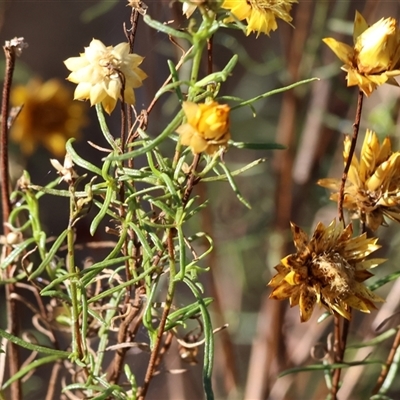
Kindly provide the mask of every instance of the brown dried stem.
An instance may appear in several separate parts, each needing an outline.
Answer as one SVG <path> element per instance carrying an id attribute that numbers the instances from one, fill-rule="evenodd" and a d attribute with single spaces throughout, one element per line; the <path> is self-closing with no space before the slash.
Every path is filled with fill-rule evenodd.
<path id="1" fill-rule="evenodd" d="M 137 318 L 141 310 L 139 294 L 139 290 L 137 290 L 136 300 L 133 306 L 128 305 L 126 315 L 124 315 L 118 331 L 117 343 L 121 344 L 126 342 L 128 336 L 133 337 L 132 333 L 129 328 L 134 319 Z M 107 375 L 107 380 L 111 383 L 116 383 L 118 380 L 122 371 L 123 363 L 128 347 L 120 347 L 116 352 L 110 369 Z M 139 321 L 135 325 L 137 331 L 141 318 L 139 318 Z"/>
<path id="2" fill-rule="evenodd" d="M 174 280 L 175 272 L 175 255 L 173 239 L 174 239 L 175 233 L 173 229 L 169 229 L 168 234 L 167 243 L 170 265 L 170 275 L 165 305 L 163 311 L 158 328 L 156 339 L 151 354 L 146 373 L 143 385 L 139 390 L 137 396 L 138 400 L 144 400 L 148 390 L 151 380 L 154 375 L 157 365 L 162 342 L 162 338 L 164 334 L 164 330 L 166 323 L 172 304 L 175 291 L 175 284 Z"/>
<path id="3" fill-rule="evenodd" d="M 8 150 L 8 118 L 10 94 L 17 52 L 21 50 L 23 43 L 23 39 L 15 39 L 7 43 L 3 48 L 6 60 L 6 65 L 2 96 L 1 116 L 0 161 L 0 176 L 3 229 L 4 235 L 6 238 L 10 230 L 6 223 L 8 221 L 11 210 L 10 195 L 9 173 Z M 18 336 L 19 329 L 17 302 L 12 295 L 15 291 L 15 284 L 9 283 L 5 285 L 7 320 L 7 329 L 13 336 Z M 18 373 L 20 363 L 18 346 L 11 342 L 8 343 L 9 363 L 9 369 L 10 377 Z M 11 384 L 11 398 L 17 400 L 22 399 L 21 383 L 19 378 Z M 10 264 L 6 271 L 6 279 L 12 278 L 14 269 Z M 9 254 L 10 248 L 5 246 L 5 257 Z"/>
<path id="4" fill-rule="evenodd" d="M 333 348 L 334 352 L 334 363 L 341 363 L 343 360 L 344 354 L 346 347 L 347 340 L 349 329 L 350 321 L 335 313 L 334 318 L 334 344 Z M 341 368 L 339 368 L 334 370 L 332 382 L 331 395 L 331 400 L 336 400 L 338 391 L 340 386 Z"/>
<path id="5" fill-rule="evenodd" d="M 379 377 L 375 386 L 372 392 L 373 395 L 378 394 L 378 393 L 386 379 L 393 362 L 397 351 L 400 346 L 400 330 L 398 330 L 394 340 L 392 346 L 385 364 L 383 367 Z"/>
<path id="6" fill-rule="evenodd" d="M 3 224 L 7 222 L 11 211 L 10 196 L 9 173 L 8 150 L 8 126 L 7 122 L 8 118 L 10 94 L 16 55 L 14 46 L 3 46 L 6 59 L 6 64 L 5 73 L 2 96 L 1 117 L 1 126 L 0 171 L 0 175 L 2 210 Z M 4 234 L 9 233 L 9 228 L 4 224 Z"/>
<path id="7" fill-rule="evenodd" d="M 340 188 L 338 200 L 338 212 L 339 220 L 345 225 L 343 210 L 343 206 L 345 187 L 349 171 L 356 147 L 362 111 L 363 99 L 363 92 L 359 90 L 357 102 L 357 106 L 355 120 L 353 124 L 353 133 L 348 156 L 342 176 L 341 186 Z M 339 315 L 335 314 L 334 319 L 334 350 L 335 356 L 334 363 L 342 363 L 345 350 L 349 328 L 349 321 Z M 331 396 L 332 400 L 336 399 L 340 384 L 341 370 L 340 368 L 334 370 L 331 392 Z M 341 323 L 341 319 L 343 322 L 342 327 L 340 327 Z"/>
<path id="8" fill-rule="evenodd" d="M 361 118 L 362 109 L 363 101 L 363 92 L 359 89 L 358 97 L 356 114 L 354 123 L 353 124 L 353 135 L 351 140 L 351 144 L 348 156 L 344 170 L 342 176 L 342 180 L 340 189 L 339 193 L 338 204 L 338 211 L 339 221 L 342 221 L 344 226 L 345 224 L 343 210 L 343 206 L 345 185 L 347 180 L 348 172 L 351 165 L 352 159 L 355 151 L 358 135 Z"/>

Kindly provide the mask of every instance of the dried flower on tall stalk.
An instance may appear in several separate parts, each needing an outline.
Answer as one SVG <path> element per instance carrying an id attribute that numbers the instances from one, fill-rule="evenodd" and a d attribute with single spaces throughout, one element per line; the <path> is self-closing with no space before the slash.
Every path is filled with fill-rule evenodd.
<path id="1" fill-rule="evenodd" d="M 235 18 L 242 20 L 246 19 L 247 23 L 247 29 L 246 34 L 248 35 L 253 32 L 257 32 L 257 37 L 261 33 L 269 34 L 271 31 L 275 31 L 278 27 L 276 19 L 279 18 L 289 23 L 293 20 L 290 14 L 293 3 L 297 3 L 297 0 L 224 0 L 222 7 L 231 11 Z M 227 19 L 227 22 L 235 21 L 233 17 Z"/>
<path id="2" fill-rule="evenodd" d="M 373 231 L 377 230 L 380 225 L 385 225 L 384 216 L 400 223 L 400 152 L 392 152 L 390 138 L 385 138 L 381 145 L 375 132 L 367 129 L 359 160 L 353 155 L 345 188 L 343 207 L 351 211 L 354 218 L 359 218 Z M 319 185 L 335 191 L 339 191 L 341 183 L 340 179 L 325 178 L 318 181 Z M 344 163 L 348 159 L 351 140 L 347 135 L 344 141 Z M 331 200 L 338 201 L 338 192 L 331 194 Z"/>
<path id="3" fill-rule="evenodd" d="M 176 130 L 181 136 L 181 143 L 186 146 L 190 147 L 194 154 L 198 154 L 202 152 L 209 154 L 214 154 L 222 146 L 226 146 L 230 138 L 229 123 L 229 117 L 230 109 L 228 105 L 222 105 L 215 102 L 211 102 L 198 104 L 187 101 L 182 106 L 186 116 L 187 122 L 182 125 Z"/>
<path id="4" fill-rule="evenodd" d="M 341 68 L 347 72 L 347 86 L 357 86 L 368 96 L 380 85 L 387 83 L 398 86 L 394 77 L 400 75 L 400 32 L 397 22 L 394 18 L 383 18 L 369 27 L 363 16 L 356 11 L 353 36 L 354 48 L 333 38 L 325 38 L 323 40 L 344 64 Z"/>
<path id="5" fill-rule="evenodd" d="M 131 105 L 135 105 L 135 97 L 134 90 L 142 85 L 142 81 L 148 76 L 139 67 L 143 60 L 141 56 L 129 53 L 129 43 L 121 43 L 114 47 L 110 46 L 106 47 L 100 40 L 93 39 L 88 47 L 85 47 L 85 52 L 81 53 L 79 57 L 71 57 L 64 61 L 65 65 L 71 72 L 67 79 L 74 83 L 78 84 L 75 90 L 74 99 L 83 100 L 89 99 L 92 105 L 101 103 L 105 111 L 110 114 L 114 110 L 117 100 L 122 98 L 121 93 L 123 88 L 123 101 Z"/>
<path id="6" fill-rule="evenodd" d="M 292 231 L 297 252 L 282 259 L 280 263 L 275 268 L 278 272 L 271 280 L 268 285 L 274 289 L 269 298 L 280 300 L 289 299 L 291 307 L 299 305 L 301 322 L 305 322 L 310 318 L 316 304 L 322 305 L 331 312 L 335 312 L 350 320 L 350 307 L 354 308 L 366 313 L 376 308 L 373 302 L 379 302 L 384 300 L 361 283 L 373 275 L 367 270 L 374 267 L 386 260 L 380 259 L 365 260 L 365 258 L 380 247 L 375 238 L 367 238 L 365 233 L 352 239 L 352 225 L 350 224 L 345 228 L 334 221 L 326 228 L 322 223 L 318 224 L 311 239 L 301 228 L 292 223 Z"/>

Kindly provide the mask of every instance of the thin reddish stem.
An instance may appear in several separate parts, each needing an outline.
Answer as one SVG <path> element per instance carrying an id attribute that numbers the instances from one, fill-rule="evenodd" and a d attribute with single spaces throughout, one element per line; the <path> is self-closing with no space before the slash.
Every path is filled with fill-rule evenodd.
<path id="1" fill-rule="evenodd" d="M 0 154 L 0 177 L 3 226 L 4 236 L 6 237 L 10 230 L 7 224 L 11 211 L 9 173 L 8 148 L 8 121 L 10 94 L 16 57 L 24 46 L 23 38 L 17 38 L 5 43 L 3 47 L 6 60 L 6 65 L 2 96 L 1 115 L 1 124 L 0 141 L 1 145 Z M 12 296 L 16 289 L 14 283 L 7 283 L 5 287 L 7 318 L 7 327 L 9 332 L 14 336 L 18 336 L 19 332 L 18 312 L 16 299 Z M 16 344 L 8 342 L 9 368 L 9 373 L 11 377 L 19 372 L 19 367 L 20 363 L 19 356 L 19 350 Z M 11 398 L 17 400 L 22 399 L 21 382 L 19 378 L 11 384 Z M 11 280 L 14 269 L 12 265 L 8 265 L 6 272 L 6 277 Z M 6 257 L 10 251 L 10 247 L 6 245 L 4 256 Z"/>
<path id="2" fill-rule="evenodd" d="M 385 364 L 382 369 L 381 373 L 374 388 L 372 392 L 373 395 L 378 394 L 378 393 L 386 379 L 390 369 L 392 365 L 397 351 L 400 346 L 400 330 L 398 330 L 394 340 L 392 346 Z"/>
<path id="3" fill-rule="evenodd" d="M 342 221 L 344 226 L 345 223 L 343 211 L 343 206 L 345 186 L 347 179 L 348 174 L 351 164 L 353 156 L 355 151 L 358 135 L 361 118 L 362 109 L 363 101 L 363 93 L 360 89 L 358 96 L 357 107 L 356 113 L 355 120 L 353 124 L 353 133 L 351 141 L 351 145 L 345 167 L 343 172 L 341 185 L 339 193 L 338 204 L 338 209 L 339 221 Z"/>

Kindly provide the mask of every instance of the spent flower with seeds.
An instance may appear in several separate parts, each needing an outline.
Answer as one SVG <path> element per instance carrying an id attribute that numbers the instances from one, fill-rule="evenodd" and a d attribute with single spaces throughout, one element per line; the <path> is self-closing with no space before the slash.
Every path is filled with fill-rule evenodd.
<path id="1" fill-rule="evenodd" d="M 42 145 L 53 154 L 56 156 L 62 156 L 65 152 L 65 144 L 68 139 L 72 137 L 79 137 L 81 128 L 87 123 L 87 119 L 84 105 L 73 101 L 71 92 L 64 83 L 56 79 L 52 79 L 44 82 L 38 79 L 32 79 L 25 85 L 18 85 L 12 90 L 10 99 L 12 105 L 17 107 L 24 106 L 15 120 L 12 127 L 10 136 L 11 140 L 17 143 L 24 154 L 29 155 L 33 153 L 38 145 Z"/>
<path id="2" fill-rule="evenodd" d="M 283 20 L 289 24 L 292 20 L 290 13 L 293 3 L 297 3 L 297 0 L 224 0 L 221 7 L 230 10 L 234 17 L 230 17 L 225 21 L 230 22 L 235 21 L 235 19 L 247 21 L 247 29 L 246 34 L 248 35 L 253 32 L 257 32 L 257 37 L 261 32 L 269 35 L 270 31 L 275 31 L 278 27 L 276 19 L 278 18 Z"/>
<path id="3" fill-rule="evenodd" d="M 71 72 L 67 79 L 72 82 L 78 84 L 75 90 L 74 99 L 83 100 L 89 99 L 92 105 L 101 103 L 106 112 L 110 114 L 114 109 L 119 98 L 128 104 L 135 105 L 135 96 L 134 89 L 142 86 L 142 82 L 147 76 L 139 66 L 144 58 L 136 54 L 129 54 L 129 43 L 121 43 L 116 46 L 106 46 L 99 40 L 93 39 L 88 47 L 85 47 L 85 52 L 81 53 L 79 57 L 71 57 L 64 61 L 65 65 Z"/>
<path id="4" fill-rule="evenodd" d="M 397 22 L 394 18 L 383 18 L 369 27 L 363 16 L 356 11 L 353 34 L 354 48 L 333 38 L 325 38 L 323 40 L 344 64 L 341 68 L 347 72 L 347 86 L 358 86 L 367 97 L 380 85 L 387 83 L 398 86 L 394 77 L 400 75 L 400 31 Z"/>
<path id="5" fill-rule="evenodd" d="M 377 230 L 380 225 L 385 225 L 384 216 L 400 223 L 400 152 L 392 152 L 390 138 L 385 138 L 381 145 L 375 132 L 367 130 L 361 151 L 360 158 L 353 156 L 348 174 L 344 195 L 343 207 L 353 212 L 353 218 L 359 218 L 373 231 Z M 319 185 L 335 191 L 330 197 L 332 201 L 337 201 L 341 184 L 341 179 L 324 178 L 318 181 Z M 346 135 L 344 142 L 344 163 L 346 164 L 349 154 L 352 139 Z"/>
<path id="6" fill-rule="evenodd" d="M 230 107 L 224 104 L 220 104 L 214 101 L 206 103 L 197 104 L 192 102 L 186 101 L 182 105 L 186 118 L 187 122 L 183 124 L 176 130 L 181 136 L 180 140 L 182 144 L 191 148 L 192 152 L 197 154 L 203 152 L 209 154 L 213 154 L 222 146 L 226 146 L 229 139 L 230 139 L 229 120 Z"/>
<path id="7" fill-rule="evenodd" d="M 345 228 L 340 224 L 336 225 L 335 220 L 327 228 L 319 222 L 310 240 L 301 228 L 292 223 L 291 225 L 296 252 L 285 257 L 275 268 L 278 272 L 271 280 L 268 285 L 273 288 L 270 298 L 281 300 L 289 299 L 291 307 L 299 305 L 301 322 L 307 321 L 311 316 L 316 304 L 321 305 L 331 312 L 335 312 L 350 320 L 350 308 L 354 308 L 366 313 L 376 308 L 374 302 L 385 301 L 361 283 L 373 275 L 368 270 L 385 261 L 384 259 L 373 259 L 365 260 L 365 258 L 380 247 L 375 238 L 367 238 L 365 233 L 356 237 L 352 237 L 353 230 L 351 223 Z"/>

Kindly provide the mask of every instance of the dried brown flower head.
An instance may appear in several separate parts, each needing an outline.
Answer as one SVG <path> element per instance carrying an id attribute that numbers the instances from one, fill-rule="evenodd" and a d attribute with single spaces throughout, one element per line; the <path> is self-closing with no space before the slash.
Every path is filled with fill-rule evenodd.
<path id="1" fill-rule="evenodd" d="M 384 216 L 400 223 L 400 152 L 392 152 L 390 138 L 385 138 L 381 145 L 375 132 L 367 130 L 361 151 L 360 158 L 353 156 L 345 188 L 343 207 L 350 210 L 353 214 L 353 218 L 360 218 L 373 231 L 377 230 L 380 225 L 385 225 Z M 319 185 L 335 191 L 330 197 L 332 201 L 337 201 L 341 183 L 341 179 L 326 178 L 318 181 Z M 344 142 L 344 163 L 348 159 L 351 142 L 350 137 L 346 136 Z"/>
<path id="2" fill-rule="evenodd" d="M 343 229 L 342 224 L 337 225 L 334 221 L 326 228 L 322 223 L 318 224 L 311 239 L 301 228 L 292 223 L 291 227 L 297 252 L 282 259 L 280 263 L 275 268 L 278 272 L 271 280 L 268 285 L 273 288 L 270 298 L 280 300 L 289 299 L 291 307 L 299 305 L 301 322 L 305 322 L 310 318 L 316 304 L 322 305 L 331 312 L 335 312 L 350 320 L 350 307 L 354 308 L 366 313 L 376 308 L 373 302 L 379 302 L 384 300 L 361 283 L 373 275 L 367 270 L 381 264 L 385 259 L 375 259 L 365 260 L 366 257 L 380 247 L 375 238 L 367 238 L 365 233 L 352 239 L 352 224 Z"/>

